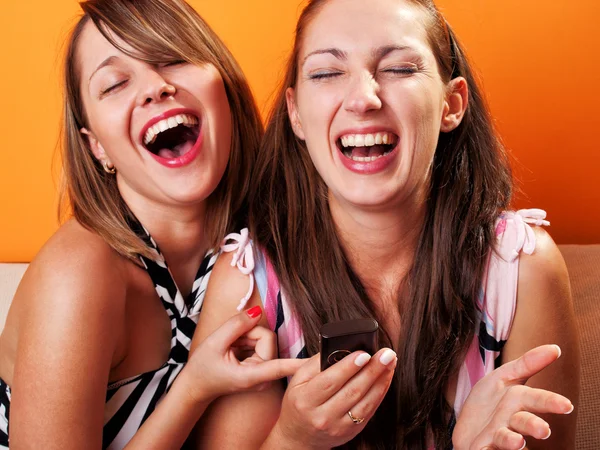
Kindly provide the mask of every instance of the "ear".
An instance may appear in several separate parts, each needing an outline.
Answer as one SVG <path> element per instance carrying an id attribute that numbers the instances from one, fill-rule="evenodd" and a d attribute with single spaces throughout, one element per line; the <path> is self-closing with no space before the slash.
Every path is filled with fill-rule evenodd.
<path id="1" fill-rule="evenodd" d="M 468 105 L 468 99 L 469 89 L 466 80 L 462 77 L 457 77 L 449 82 L 447 86 L 447 92 L 443 112 L 440 131 L 445 132 L 449 132 L 457 128 L 463 119 L 466 110 Z"/>
<path id="2" fill-rule="evenodd" d="M 286 91 L 286 100 L 288 113 L 294 133 L 300 140 L 305 140 L 305 137 L 299 115 L 297 109 L 295 98 L 295 93 L 294 89 L 290 87 Z"/>
<path id="3" fill-rule="evenodd" d="M 85 128 L 81 128 L 80 132 L 88 142 L 91 150 L 95 158 L 102 163 L 107 162 L 110 166 L 110 160 L 108 156 L 100 143 L 92 131 L 88 130 Z"/>

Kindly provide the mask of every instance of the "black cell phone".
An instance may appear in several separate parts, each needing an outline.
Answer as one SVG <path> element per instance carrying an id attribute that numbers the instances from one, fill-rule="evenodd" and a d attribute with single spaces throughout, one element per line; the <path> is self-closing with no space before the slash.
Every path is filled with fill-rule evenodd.
<path id="1" fill-rule="evenodd" d="M 356 319 L 327 323 L 322 326 L 320 332 L 320 353 L 321 371 L 326 369 L 354 351 L 362 350 L 372 355 L 378 350 L 378 322 L 373 319 Z"/>

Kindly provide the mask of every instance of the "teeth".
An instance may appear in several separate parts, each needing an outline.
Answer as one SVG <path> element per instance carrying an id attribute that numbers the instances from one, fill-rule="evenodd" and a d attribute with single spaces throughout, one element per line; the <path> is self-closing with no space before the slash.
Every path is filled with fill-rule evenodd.
<path id="1" fill-rule="evenodd" d="M 158 134 L 172 128 L 174 128 L 180 124 L 184 124 L 185 126 L 192 127 L 198 124 L 198 120 L 195 116 L 188 114 L 180 114 L 164 119 L 150 127 L 148 129 L 145 134 L 144 139 L 144 144 L 147 145 L 154 142 Z"/>
<path id="2" fill-rule="evenodd" d="M 361 162 L 370 162 L 380 158 L 388 154 L 390 152 L 385 152 L 384 154 L 376 156 L 368 157 L 361 157 L 359 156 L 345 155 L 354 161 Z"/>
<path id="3" fill-rule="evenodd" d="M 397 139 L 395 135 L 391 133 L 383 132 L 384 133 L 368 134 L 364 134 L 346 135 L 341 137 L 341 143 L 344 148 L 351 147 L 368 147 L 376 145 L 387 144 L 394 144 Z"/>

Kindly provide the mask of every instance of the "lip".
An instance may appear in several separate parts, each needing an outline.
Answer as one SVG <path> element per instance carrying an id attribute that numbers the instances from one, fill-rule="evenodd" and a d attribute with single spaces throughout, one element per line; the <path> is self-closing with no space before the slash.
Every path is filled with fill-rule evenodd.
<path id="1" fill-rule="evenodd" d="M 347 129 L 339 133 L 334 142 L 341 163 L 349 170 L 355 173 L 365 175 L 374 174 L 382 171 L 392 164 L 399 154 L 399 146 L 401 139 L 397 131 L 384 127 L 373 126 L 367 127 Z M 374 134 L 383 132 L 392 133 L 398 136 L 398 141 L 392 151 L 386 155 L 380 157 L 374 161 L 365 162 L 359 161 L 355 161 L 350 158 L 346 157 L 337 145 L 338 140 L 343 136 L 351 134 Z"/>
<path id="2" fill-rule="evenodd" d="M 170 168 L 177 168 L 185 166 L 191 163 L 199 153 L 203 142 L 203 133 L 202 120 L 199 114 L 194 110 L 187 108 L 174 108 L 154 117 L 145 124 L 140 133 L 140 141 L 145 150 L 159 163 L 164 166 Z M 144 141 L 144 136 L 149 128 L 160 121 L 180 114 L 189 114 L 198 118 L 199 133 L 196 141 L 190 150 L 185 154 L 176 158 L 164 158 L 149 151 L 145 148 Z"/>

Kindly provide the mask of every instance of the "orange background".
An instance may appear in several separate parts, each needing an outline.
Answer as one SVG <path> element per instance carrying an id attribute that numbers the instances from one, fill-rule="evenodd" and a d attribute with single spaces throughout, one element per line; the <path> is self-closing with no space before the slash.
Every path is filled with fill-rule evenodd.
<path id="1" fill-rule="evenodd" d="M 515 160 L 515 172 L 522 191 L 514 202 L 517 208 L 533 206 L 547 209 L 552 225 L 549 231 L 558 243 L 600 243 L 600 158 L 596 143 L 600 122 L 595 111 L 600 102 L 599 26 L 600 4 L 597 0 L 513 0 L 493 1 L 471 0 L 439 0 L 439 5 L 461 38 L 484 81 L 483 85 L 499 129 Z M 56 151 L 60 118 L 60 97 L 59 80 L 62 44 L 79 10 L 76 0 L 2 0 L 0 19 L 2 105 L 0 111 L 0 262 L 30 261 L 58 225 L 56 217 L 57 165 Z M 191 0 L 192 4 L 214 28 L 237 57 L 249 79 L 260 106 L 266 110 L 291 44 L 292 34 L 301 4 L 300 0 Z"/>

